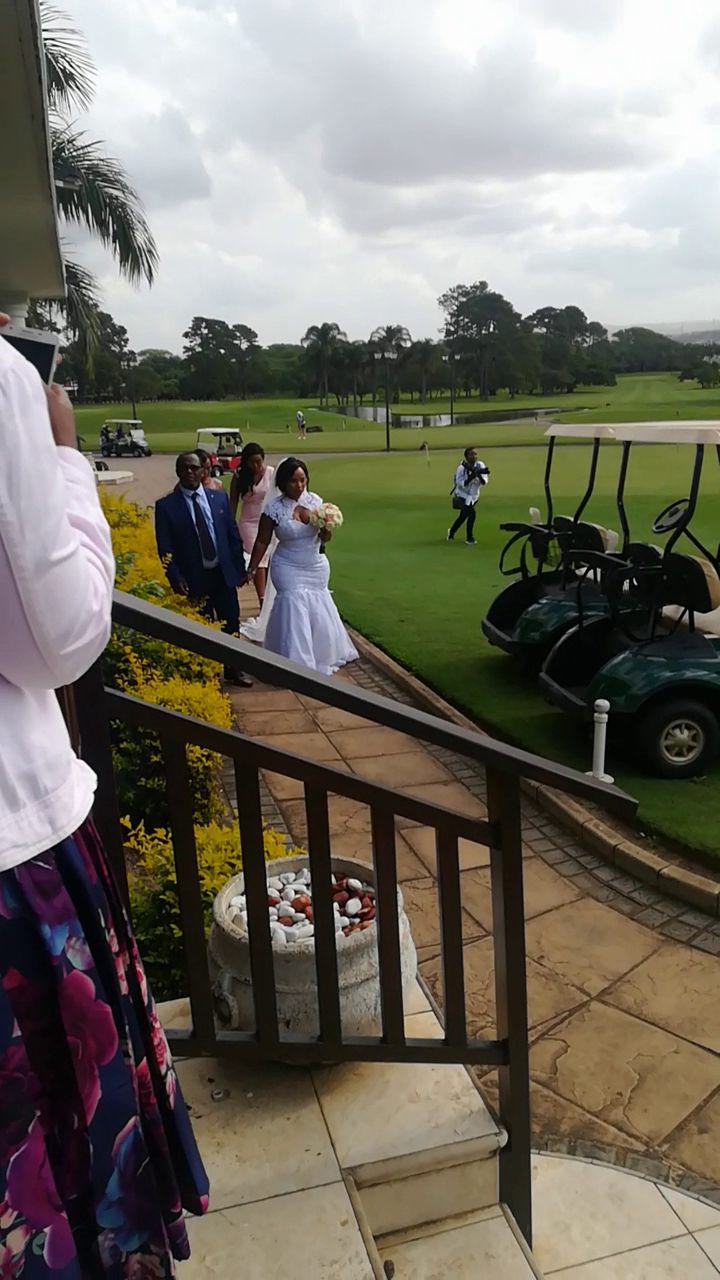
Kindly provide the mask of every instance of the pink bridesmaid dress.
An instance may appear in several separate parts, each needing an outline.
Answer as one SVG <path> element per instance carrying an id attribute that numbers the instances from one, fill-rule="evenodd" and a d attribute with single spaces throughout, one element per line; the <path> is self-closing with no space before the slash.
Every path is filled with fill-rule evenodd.
<path id="1" fill-rule="evenodd" d="M 252 552 L 257 535 L 260 516 L 267 497 L 272 485 L 275 471 L 274 466 L 266 465 L 265 471 L 261 479 L 241 500 L 238 515 L 238 526 L 245 553 L 249 557 Z M 267 568 L 270 557 L 270 547 L 266 553 L 258 567 Z"/>

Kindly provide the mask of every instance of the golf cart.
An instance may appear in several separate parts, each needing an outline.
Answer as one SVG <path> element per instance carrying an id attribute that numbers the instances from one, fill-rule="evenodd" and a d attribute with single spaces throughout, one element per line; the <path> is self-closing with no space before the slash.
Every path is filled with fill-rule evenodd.
<path id="1" fill-rule="evenodd" d="M 220 428 L 201 428 L 196 430 L 196 447 L 201 447 L 209 454 L 211 465 L 211 474 L 217 478 L 230 471 L 234 471 L 239 464 L 243 441 L 241 433 L 236 430 Z"/>
<path id="2" fill-rule="evenodd" d="M 605 698 L 610 704 L 610 729 L 632 743 L 646 768 L 660 777 L 683 778 L 703 773 L 720 753 L 720 626 L 713 614 L 720 606 L 719 553 L 705 546 L 691 528 L 697 505 L 706 446 L 714 447 L 720 461 L 720 425 L 674 422 L 615 426 L 616 437 L 628 448 L 634 444 L 682 444 L 694 447 L 694 459 L 688 497 L 679 498 L 660 511 L 653 524 L 654 533 L 668 535 L 667 544 L 655 563 L 618 564 L 605 580 L 609 609 L 605 617 L 583 617 L 554 646 L 545 660 L 539 684 L 548 701 L 580 720 L 591 721 L 596 700 Z"/>
<path id="3" fill-rule="evenodd" d="M 145 435 L 141 420 L 106 420 L 100 429 L 99 442 L 100 451 L 103 458 L 128 456 L 141 457 L 150 457 L 152 452 Z"/>
<path id="4" fill-rule="evenodd" d="M 536 509 L 534 522 L 509 522 L 499 526 L 511 535 L 502 552 L 499 566 L 502 576 L 519 578 L 501 591 L 490 606 L 481 628 L 490 643 L 517 657 L 536 670 L 556 640 L 577 622 L 580 610 L 586 616 L 606 615 L 608 607 L 604 589 L 604 576 L 617 560 L 618 534 L 582 518 L 594 491 L 601 441 L 615 439 L 613 426 L 603 425 L 551 426 L 546 433 L 548 444 L 544 481 L 547 514 L 542 522 Z M 573 516 L 555 514 L 551 481 L 557 438 L 592 442 L 587 485 Z M 622 554 L 628 553 L 629 533 L 624 516 L 623 493 L 627 464 L 620 469 L 617 496 L 618 511 L 625 536 Z M 516 563 L 510 562 L 514 551 Z"/>

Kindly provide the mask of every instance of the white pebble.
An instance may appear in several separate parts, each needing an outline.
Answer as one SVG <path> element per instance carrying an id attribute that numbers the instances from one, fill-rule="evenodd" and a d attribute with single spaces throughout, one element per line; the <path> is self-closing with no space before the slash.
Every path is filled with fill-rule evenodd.
<path id="1" fill-rule="evenodd" d="M 269 907 L 269 917 L 271 921 L 276 921 L 278 918 L 278 910 L 274 907 Z"/>
<path id="2" fill-rule="evenodd" d="M 295 926 L 290 924 L 283 924 L 282 926 L 287 941 L 292 941 L 295 939 L 297 932 Z"/>
<path id="3" fill-rule="evenodd" d="M 356 879 L 348 879 L 347 884 L 347 889 L 354 893 L 358 893 L 362 892 L 363 887 L 362 882 Z"/>
<path id="4" fill-rule="evenodd" d="M 283 889 L 281 897 L 284 902 L 291 902 L 296 895 L 297 897 L 297 889 L 293 886 L 288 886 Z"/>
<path id="5" fill-rule="evenodd" d="M 306 915 L 302 912 L 293 912 L 293 919 L 294 923 L 298 923 L 307 921 Z"/>
<path id="6" fill-rule="evenodd" d="M 268 900 L 276 905 L 281 901 L 281 897 L 280 892 L 272 888 L 268 887 Z"/>
<path id="7" fill-rule="evenodd" d="M 337 884 L 337 880 L 334 874 L 331 874 L 331 883 L 333 886 Z"/>
<path id="8" fill-rule="evenodd" d="M 359 914 L 362 909 L 362 903 L 360 899 L 356 897 L 349 900 L 345 905 L 345 914 L 349 917 L 353 917 Z"/>
<path id="9" fill-rule="evenodd" d="M 273 944 L 284 946 L 287 944 L 287 940 L 284 928 L 279 925 L 273 925 L 271 929 L 271 940 Z"/>
<path id="10" fill-rule="evenodd" d="M 273 877 L 268 880 L 268 889 L 272 889 L 279 893 L 283 887 L 283 881 L 278 877 Z"/>
<path id="11" fill-rule="evenodd" d="M 286 872 L 281 874 L 279 878 L 281 882 L 282 886 L 287 886 L 293 882 L 295 878 L 295 872 Z"/>
<path id="12" fill-rule="evenodd" d="M 289 902 L 281 902 L 277 909 L 278 919 L 291 919 L 295 914 Z"/>
<path id="13" fill-rule="evenodd" d="M 339 915 L 336 915 L 335 920 L 335 931 L 340 932 L 343 927 L 342 921 Z"/>
<path id="14" fill-rule="evenodd" d="M 314 925 L 307 923 L 304 925 L 298 926 L 295 931 L 295 938 L 298 940 L 306 940 L 314 936 Z"/>
<path id="15" fill-rule="evenodd" d="M 303 869 L 296 873 L 295 878 L 295 882 L 298 883 L 308 884 L 310 880 L 310 874 L 307 869 Z"/>
<path id="16" fill-rule="evenodd" d="M 340 912 L 340 908 L 339 903 L 333 901 L 333 911 L 337 916 Z"/>
<path id="17" fill-rule="evenodd" d="M 339 918 L 339 924 L 341 929 L 349 927 L 352 922 L 351 919 L 341 915 Z"/>

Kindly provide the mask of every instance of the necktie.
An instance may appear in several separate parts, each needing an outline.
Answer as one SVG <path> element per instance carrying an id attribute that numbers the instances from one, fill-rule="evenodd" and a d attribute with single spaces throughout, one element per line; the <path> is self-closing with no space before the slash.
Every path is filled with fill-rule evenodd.
<path id="1" fill-rule="evenodd" d="M 216 560 L 217 555 L 211 534 L 203 512 L 198 503 L 199 493 L 195 491 L 192 496 L 193 513 L 202 555 L 205 562 L 212 562 Z"/>

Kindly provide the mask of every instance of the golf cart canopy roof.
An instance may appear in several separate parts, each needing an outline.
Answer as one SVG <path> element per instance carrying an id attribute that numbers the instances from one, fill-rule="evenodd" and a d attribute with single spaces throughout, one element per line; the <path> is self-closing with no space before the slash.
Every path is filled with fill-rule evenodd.
<path id="1" fill-rule="evenodd" d="M 196 436 L 198 440 L 201 436 L 205 437 L 240 436 L 240 430 L 231 428 L 206 428 L 197 428 Z"/>
<path id="2" fill-rule="evenodd" d="M 546 437 L 573 439 L 605 439 L 619 442 L 665 444 L 706 445 L 720 445 L 720 422 L 706 423 L 689 420 L 672 420 L 666 421 L 604 424 L 552 425 L 545 433 Z"/>
<path id="3" fill-rule="evenodd" d="M 103 425 L 114 425 L 137 426 L 142 426 L 142 420 L 134 419 L 106 419 Z"/>

